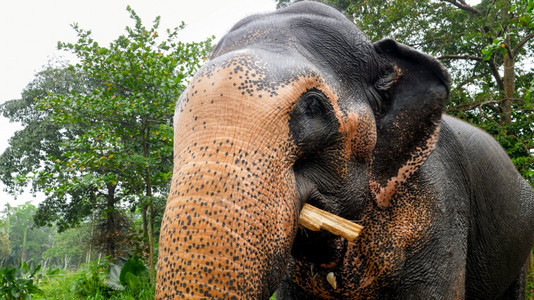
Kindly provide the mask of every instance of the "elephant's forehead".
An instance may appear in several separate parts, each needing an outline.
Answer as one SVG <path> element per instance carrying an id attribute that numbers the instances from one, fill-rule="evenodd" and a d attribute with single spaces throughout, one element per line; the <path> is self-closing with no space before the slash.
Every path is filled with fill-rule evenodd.
<path id="1" fill-rule="evenodd" d="M 258 120 L 267 118 L 274 122 L 283 121 L 286 128 L 289 114 L 302 94 L 312 89 L 321 90 L 330 100 L 337 111 L 341 114 L 337 102 L 337 95 L 319 74 L 313 69 L 295 65 L 288 61 L 274 61 L 259 57 L 250 51 L 240 51 L 210 63 L 195 76 L 190 85 L 178 104 L 180 118 L 188 115 L 194 120 L 187 120 L 188 124 L 198 119 L 217 119 L 221 122 L 231 123 L 239 121 L 254 125 Z"/>
<path id="2" fill-rule="evenodd" d="M 260 51 L 244 49 L 216 59 L 199 72 L 190 86 L 190 96 L 201 91 L 215 93 L 224 90 L 231 91 L 234 97 L 238 96 L 250 100 L 275 101 L 278 105 L 285 100 L 293 103 L 295 99 L 290 97 L 292 91 L 301 94 L 307 90 L 320 87 L 323 92 L 331 94 L 330 99 L 336 98 L 324 79 L 314 67 L 291 55 L 277 55 Z"/>

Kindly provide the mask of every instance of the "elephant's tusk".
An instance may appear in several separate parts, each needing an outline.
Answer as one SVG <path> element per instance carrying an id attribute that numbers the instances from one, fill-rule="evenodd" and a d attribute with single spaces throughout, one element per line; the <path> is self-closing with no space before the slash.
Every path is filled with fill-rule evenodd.
<path id="1" fill-rule="evenodd" d="M 333 272 L 329 272 L 326 277 L 327 282 L 331 285 L 334 290 L 337 289 L 337 284 L 335 274 Z"/>
<path id="2" fill-rule="evenodd" d="M 344 237 L 349 241 L 355 240 L 359 235 L 363 227 L 348 220 L 320 209 L 308 204 L 304 204 L 299 217 L 299 224 L 308 229 L 314 231 L 318 231 L 322 229 L 326 230 L 333 234 Z"/>

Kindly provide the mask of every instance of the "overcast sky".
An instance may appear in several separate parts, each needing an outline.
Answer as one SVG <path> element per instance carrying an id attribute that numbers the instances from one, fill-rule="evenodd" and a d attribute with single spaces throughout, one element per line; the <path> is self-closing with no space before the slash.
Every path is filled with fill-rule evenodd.
<path id="1" fill-rule="evenodd" d="M 13 99 L 19 99 L 24 88 L 33 78 L 34 74 L 40 70 L 52 57 L 61 55 L 56 49 L 57 41 L 68 42 L 76 42 L 76 36 L 70 25 L 76 22 L 81 28 L 91 30 L 94 39 L 101 45 L 106 45 L 124 32 L 125 27 L 134 25 L 126 10 L 126 6 L 130 5 L 141 18 L 147 28 L 157 16 L 161 16 L 160 30 L 178 27 L 183 20 L 187 27 L 182 33 L 182 41 L 200 41 L 212 35 L 219 38 L 243 17 L 259 12 L 274 11 L 276 4 L 276 0 L 162 0 L 150 1 L 133 0 L 129 1 L 117 0 L 94 0 L 90 1 L 68 0 L 26 0 L 18 1 L 0 0 L 0 37 L 2 41 L 0 48 L 0 103 Z M 8 140 L 19 127 L 0 116 L 0 154 L 7 147 Z M 23 195 L 16 200 L 12 196 L 0 191 L 0 211 L 8 201 L 11 205 L 20 205 L 27 201 L 37 202 L 41 199 L 34 199 L 28 194 Z M 0 184 L 0 189 L 4 187 Z"/>

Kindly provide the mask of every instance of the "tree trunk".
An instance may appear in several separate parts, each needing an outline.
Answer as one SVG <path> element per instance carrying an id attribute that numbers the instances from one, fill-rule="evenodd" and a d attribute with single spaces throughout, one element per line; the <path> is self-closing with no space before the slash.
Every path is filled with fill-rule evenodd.
<path id="1" fill-rule="evenodd" d="M 142 219 L 142 228 L 143 238 L 146 242 L 148 239 L 148 227 L 147 223 L 148 221 L 147 214 L 148 206 L 143 203 L 141 207 Z"/>
<path id="2" fill-rule="evenodd" d="M 89 249 L 87 253 L 86 254 L 86 263 L 89 263 L 91 259 L 91 251 L 92 247 L 93 246 L 89 245 Z"/>
<path id="3" fill-rule="evenodd" d="M 503 74 L 504 95 L 505 99 L 500 105 L 503 113 L 503 125 L 507 125 L 511 123 L 512 115 L 512 100 L 515 89 L 514 80 L 515 82 L 514 60 L 511 44 L 510 35 L 505 33 L 505 37 L 504 46 L 507 51 L 503 58 L 504 73 Z M 501 12 L 502 16 L 502 20 L 508 21 L 510 19 L 509 10 L 509 3 L 505 0 L 506 6 L 502 8 Z M 509 30 L 505 27 L 505 31 Z"/>
<path id="4" fill-rule="evenodd" d="M 504 95 L 505 99 L 502 103 L 501 106 L 503 113 L 503 123 L 506 125 L 511 123 L 512 117 L 512 99 L 514 95 L 515 88 L 515 84 L 514 80 L 515 78 L 514 63 L 514 58 L 510 56 L 510 53 L 507 53 L 504 57 L 504 73 L 503 77 L 504 89 Z M 509 46 L 510 39 L 508 36 L 505 43 Z"/>
<path id="5" fill-rule="evenodd" d="M 106 226 L 106 234 L 108 237 L 106 245 L 106 255 L 110 257 L 113 260 L 117 258 L 116 256 L 117 252 L 116 242 L 114 234 L 117 229 L 116 227 L 117 223 L 115 212 L 115 199 L 114 194 L 115 190 L 115 186 L 111 184 L 107 184 L 108 191 L 106 207 L 107 216 L 106 223 L 105 228 Z"/>
<path id="6" fill-rule="evenodd" d="M 68 269 L 69 259 L 68 255 L 66 254 L 65 253 L 64 262 L 64 269 L 66 270 Z"/>
<path id="7" fill-rule="evenodd" d="M 21 255 L 21 267 L 26 258 L 26 247 L 27 233 L 28 229 L 27 225 L 24 229 L 23 234 L 23 238 L 21 248 L 22 252 Z"/>
<path id="8" fill-rule="evenodd" d="M 148 207 L 149 215 L 149 225 L 150 225 L 148 229 L 149 247 L 149 257 L 148 261 L 149 267 L 149 273 L 150 279 L 152 284 L 155 284 L 156 275 L 155 273 L 154 252 L 154 214 L 153 205 L 151 202 Z"/>
<path id="9" fill-rule="evenodd" d="M 150 172 L 150 166 L 147 165 L 146 170 L 146 176 L 145 180 L 146 188 L 146 195 L 149 200 L 149 204 L 147 205 L 148 215 L 148 225 L 147 223 L 148 231 L 147 230 L 148 236 L 149 254 L 148 261 L 149 275 L 151 283 L 155 285 L 155 280 L 156 276 L 155 272 L 154 255 L 154 213 L 152 199 L 152 188 Z M 150 135 L 150 128 L 147 127 L 146 131 L 146 135 L 144 141 L 144 154 L 145 158 L 149 158 L 149 147 L 148 143 Z"/>
<path id="10" fill-rule="evenodd" d="M 92 212 L 91 221 L 91 229 L 90 238 L 93 238 L 94 234 L 94 229 L 95 215 L 95 211 Z M 86 263 L 89 263 L 91 260 L 92 245 L 93 244 L 89 243 L 89 248 L 88 252 L 86 256 Z"/>

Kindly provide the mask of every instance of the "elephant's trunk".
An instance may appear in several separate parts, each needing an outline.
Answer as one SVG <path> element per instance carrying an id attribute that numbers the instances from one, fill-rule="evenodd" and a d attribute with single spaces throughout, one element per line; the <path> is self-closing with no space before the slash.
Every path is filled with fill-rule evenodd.
<path id="1" fill-rule="evenodd" d="M 234 296 L 241 298 L 260 297 L 265 298 L 281 279 L 272 274 L 283 274 L 294 233 L 298 209 L 295 204 L 289 203 L 292 199 L 291 195 L 281 195 L 273 189 L 269 189 L 269 185 L 280 186 L 277 179 L 248 171 L 238 164 L 206 162 L 193 162 L 183 167 L 174 176 L 172 193 L 169 198 L 162 226 L 162 232 L 169 233 L 161 236 L 158 269 L 158 281 L 172 281 L 165 284 L 166 288 L 158 290 L 159 296 L 179 295 L 186 298 L 197 296 L 224 299 Z"/>
<path id="2" fill-rule="evenodd" d="M 173 179 L 161 230 L 156 298 L 178 297 L 189 298 L 196 296 L 221 299 L 234 298 L 268 298 L 283 277 L 297 227 L 297 219 L 300 208 L 292 169 L 290 136 L 288 126 L 288 114 L 275 115 L 281 102 L 268 101 L 268 93 L 261 99 L 244 94 L 228 82 L 213 79 L 214 74 L 200 74 L 180 101 L 175 122 L 175 158 Z M 218 77 L 228 75 L 228 70 L 222 69 Z"/>
<path id="3" fill-rule="evenodd" d="M 254 175 L 243 171 L 237 166 L 228 164 L 218 165 L 205 164 L 201 170 L 192 165 L 178 172 L 178 178 L 173 182 L 173 186 L 180 185 L 169 198 L 161 231 L 170 233 L 161 237 L 158 270 L 159 281 L 172 280 L 166 286 L 173 289 L 160 290 L 161 295 L 179 295 L 187 298 L 191 296 L 204 296 L 223 299 L 234 297 L 267 296 L 261 294 L 271 290 L 278 282 L 279 278 L 270 278 L 267 274 L 282 274 L 288 254 L 284 250 L 289 248 L 292 238 L 296 208 L 280 203 L 267 203 L 280 196 L 264 191 L 263 183 L 242 179 Z M 235 171 L 238 175 L 228 178 Z"/>

